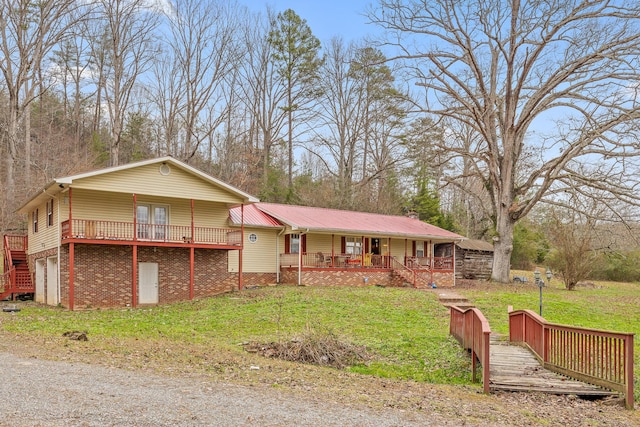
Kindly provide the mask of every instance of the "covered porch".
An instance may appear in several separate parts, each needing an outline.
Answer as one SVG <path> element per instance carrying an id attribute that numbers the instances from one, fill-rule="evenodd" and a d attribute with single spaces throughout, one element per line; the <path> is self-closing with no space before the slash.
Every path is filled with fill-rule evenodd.
<path id="1" fill-rule="evenodd" d="M 454 263 L 454 256 L 406 256 L 402 259 L 388 255 L 379 255 L 370 253 L 360 254 L 356 254 L 340 253 L 338 254 L 319 251 L 312 253 L 280 253 L 280 268 L 291 268 L 301 266 L 302 269 L 345 269 L 349 270 L 356 269 L 383 269 L 390 270 L 394 268 L 398 268 L 398 264 L 410 270 L 435 271 L 452 271 Z"/>

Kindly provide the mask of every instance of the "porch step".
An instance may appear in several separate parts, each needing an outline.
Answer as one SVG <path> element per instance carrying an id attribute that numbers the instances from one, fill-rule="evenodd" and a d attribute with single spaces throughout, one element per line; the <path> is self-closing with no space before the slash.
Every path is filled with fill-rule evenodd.
<path id="1" fill-rule="evenodd" d="M 476 306 L 466 298 L 449 290 L 444 291 L 436 289 L 435 292 L 437 292 L 439 301 L 441 304 L 447 307 L 456 306 L 462 309 L 472 308 Z"/>

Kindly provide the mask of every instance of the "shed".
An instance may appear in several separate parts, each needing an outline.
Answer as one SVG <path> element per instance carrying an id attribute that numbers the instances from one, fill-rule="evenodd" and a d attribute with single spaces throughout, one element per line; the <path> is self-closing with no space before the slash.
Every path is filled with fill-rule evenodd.
<path id="1" fill-rule="evenodd" d="M 494 249 L 492 244 L 481 240 L 477 240 L 467 239 L 456 243 L 455 248 L 456 252 L 455 256 L 456 264 L 456 279 L 475 279 L 486 280 L 490 278 L 492 270 Z"/>

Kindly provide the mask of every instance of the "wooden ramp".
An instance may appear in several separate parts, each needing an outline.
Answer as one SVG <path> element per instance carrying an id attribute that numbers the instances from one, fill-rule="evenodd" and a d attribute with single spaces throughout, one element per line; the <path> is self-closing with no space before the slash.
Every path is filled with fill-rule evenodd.
<path id="1" fill-rule="evenodd" d="M 510 345 L 508 341 L 502 339 L 497 335 L 492 334 L 490 346 L 490 390 L 497 390 L 539 392 L 554 394 L 571 394 L 581 396 L 591 396 L 596 397 L 617 396 L 620 394 L 600 387 L 571 379 L 543 368 L 531 351 L 524 347 L 516 345 Z"/>

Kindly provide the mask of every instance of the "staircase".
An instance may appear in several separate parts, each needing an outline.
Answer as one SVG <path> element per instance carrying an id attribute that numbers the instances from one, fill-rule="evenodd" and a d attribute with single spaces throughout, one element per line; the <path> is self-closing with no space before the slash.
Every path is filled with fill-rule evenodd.
<path id="1" fill-rule="evenodd" d="M 33 294 L 35 290 L 28 264 L 26 252 L 27 248 L 27 236 L 20 236 L 4 235 L 4 273 L 2 277 L 0 291 L 0 301 L 8 297 L 13 298 L 25 294 Z"/>
<path id="2" fill-rule="evenodd" d="M 409 285 L 416 288 L 416 279 L 415 272 L 407 267 L 403 264 L 398 261 L 394 256 L 391 260 L 392 274 L 396 277 L 398 277 L 402 279 L 404 283 Z"/>

